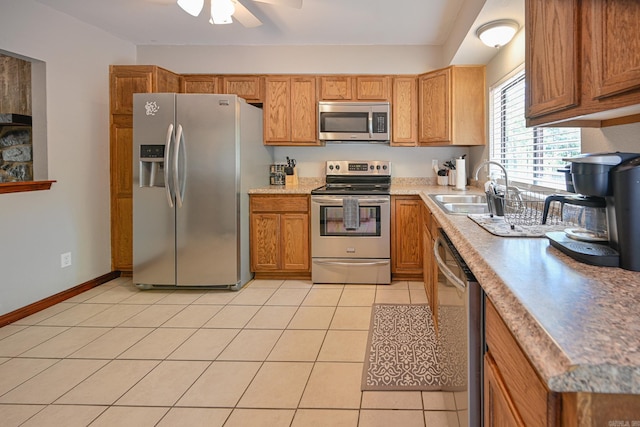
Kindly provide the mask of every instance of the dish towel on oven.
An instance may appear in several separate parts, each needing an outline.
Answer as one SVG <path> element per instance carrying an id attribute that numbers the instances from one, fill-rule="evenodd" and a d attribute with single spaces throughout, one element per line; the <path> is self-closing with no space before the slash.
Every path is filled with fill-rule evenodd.
<path id="1" fill-rule="evenodd" d="M 343 221 L 345 229 L 350 230 L 355 230 L 359 228 L 359 208 L 358 199 L 355 197 L 345 197 L 343 200 Z"/>

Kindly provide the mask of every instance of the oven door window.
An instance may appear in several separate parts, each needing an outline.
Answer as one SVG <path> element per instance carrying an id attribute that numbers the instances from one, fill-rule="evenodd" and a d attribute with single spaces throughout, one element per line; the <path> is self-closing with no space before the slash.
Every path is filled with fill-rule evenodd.
<path id="1" fill-rule="evenodd" d="M 381 234 L 381 206 L 359 206 L 359 223 L 357 228 L 346 227 L 351 224 L 345 224 L 344 210 L 342 206 L 320 206 L 320 236 L 360 236 L 379 237 Z"/>
<path id="2" fill-rule="evenodd" d="M 368 133 L 369 114 L 367 112 L 339 113 L 331 113 L 327 112 L 320 115 L 320 132 L 337 133 Z"/>

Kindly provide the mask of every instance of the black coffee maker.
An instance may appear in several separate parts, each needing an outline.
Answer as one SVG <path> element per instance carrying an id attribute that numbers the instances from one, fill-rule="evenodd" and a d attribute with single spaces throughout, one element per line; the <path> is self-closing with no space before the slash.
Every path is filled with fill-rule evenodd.
<path id="1" fill-rule="evenodd" d="M 562 159 L 570 163 L 570 173 L 573 186 L 578 195 L 564 196 L 551 196 L 546 207 L 554 200 L 562 204 L 567 203 L 593 208 L 593 212 L 606 212 L 606 230 L 604 234 L 608 240 L 587 238 L 583 240 L 578 233 L 571 233 L 571 229 L 561 232 L 546 233 L 552 245 L 578 261 L 600 266 L 619 267 L 629 270 L 640 271 L 640 222 L 637 218 L 640 213 L 640 153 L 616 153 L 605 153 L 585 154 L 572 158 Z"/>

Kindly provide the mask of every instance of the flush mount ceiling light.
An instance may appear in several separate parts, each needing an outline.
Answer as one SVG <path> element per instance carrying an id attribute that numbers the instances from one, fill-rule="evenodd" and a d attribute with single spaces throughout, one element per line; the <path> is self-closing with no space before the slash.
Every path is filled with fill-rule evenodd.
<path id="1" fill-rule="evenodd" d="M 210 0 L 211 19 L 208 21 L 212 24 L 229 24 L 233 22 L 232 16 L 244 26 L 250 28 L 262 25 L 262 22 L 248 9 L 238 0 Z M 204 7 L 205 0 L 177 0 L 177 4 L 186 12 L 193 16 L 199 16 Z M 287 6 L 299 9 L 302 7 L 302 0 L 252 0 L 257 2 Z"/>
<path id="2" fill-rule="evenodd" d="M 498 48 L 509 43 L 519 28 L 519 24 L 513 20 L 505 19 L 503 20 L 498 20 L 487 23 L 481 26 L 477 29 L 476 34 L 484 44 L 490 47 Z"/>

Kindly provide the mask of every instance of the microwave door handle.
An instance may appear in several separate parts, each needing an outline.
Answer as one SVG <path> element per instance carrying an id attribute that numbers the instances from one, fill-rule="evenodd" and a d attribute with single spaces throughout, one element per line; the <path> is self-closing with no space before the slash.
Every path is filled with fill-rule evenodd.
<path id="1" fill-rule="evenodd" d="M 170 158 L 171 148 L 173 137 L 173 133 L 174 127 L 172 123 L 168 127 L 165 145 L 164 162 L 164 174 L 165 190 L 168 203 L 170 208 L 174 208 L 173 200 L 173 196 L 171 191 L 170 162 Z"/>
<path id="2" fill-rule="evenodd" d="M 373 139 L 373 112 L 374 111 L 370 110 L 368 116 L 368 122 L 369 138 L 372 139 Z"/>
<path id="3" fill-rule="evenodd" d="M 437 237 L 434 243 L 434 248 L 433 248 L 437 266 L 443 274 L 459 291 L 464 293 L 466 291 L 466 287 L 465 283 L 452 272 L 441 257 L 438 250 L 441 245 L 446 247 L 444 241 L 439 237 Z"/>

